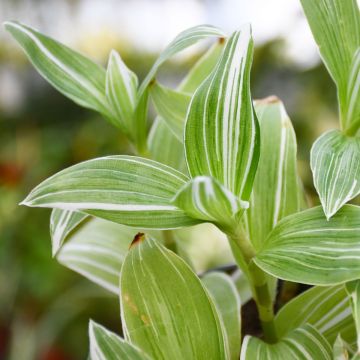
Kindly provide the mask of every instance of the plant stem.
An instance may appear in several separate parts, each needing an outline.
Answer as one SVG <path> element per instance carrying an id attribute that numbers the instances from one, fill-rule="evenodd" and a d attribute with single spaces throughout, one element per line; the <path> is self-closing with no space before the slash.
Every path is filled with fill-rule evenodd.
<path id="1" fill-rule="evenodd" d="M 273 343 L 277 341 L 276 329 L 274 322 L 274 316 L 273 303 L 269 287 L 268 278 L 265 272 L 258 267 L 253 261 L 256 252 L 253 246 L 242 231 L 237 231 L 236 233 L 229 236 L 229 241 L 235 258 L 239 266 L 247 276 L 250 283 L 254 299 L 256 303 L 265 340 L 270 343 Z"/>

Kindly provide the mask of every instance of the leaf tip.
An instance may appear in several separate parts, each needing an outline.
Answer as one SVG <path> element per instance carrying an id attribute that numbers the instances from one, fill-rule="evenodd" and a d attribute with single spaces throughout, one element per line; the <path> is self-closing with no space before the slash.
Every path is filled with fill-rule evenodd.
<path id="1" fill-rule="evenodd" d="M 130 245 L 129 249 L 131 249 L 138 244 L 144 241 L 145 239 L 145 234 L 140 232 L 136 234 L 133 240 Z"/>

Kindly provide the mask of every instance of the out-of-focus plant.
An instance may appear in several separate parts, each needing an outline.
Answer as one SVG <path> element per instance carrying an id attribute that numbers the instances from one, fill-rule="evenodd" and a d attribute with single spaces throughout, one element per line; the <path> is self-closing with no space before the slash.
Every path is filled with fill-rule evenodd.
<path id="1" fill-rule="evenodd" d="M 4 24 L 20 44 L 38 71 L 57 89 L 80 105 L 97 111 L 126 135 L 133 145 L 134 156 L 117 155 L 94 159 L 73 166 L 54 175 L 37 186 L 22 203 L 29 206 L 52 208 L 51 229 L 53 255 L 63 264 L 119 296 L 124 339 L 90 321 L 90 358 L 97 359 L 243 359 L 313 359 L 348 358 L 359 335 L 360 287 L 357 281 L 360 277 L 359 235 L 360 207 L 344 204 L 360 193 L 360 109 L 359 105 L 360 31 L 359 9 L 355 0 L 301 0 L 325 64 L 337 85 L 341 129 L 328 132 L 316 141 L 311 152 L 311 167 L 322 206 L 306 209 L 303 190 L 296 166 L 296 136 L 282 102 L 276 96 L 253 102 L 250 91 L 250 71 L 254 49 L 250 26 L 245 26 L 228 37 L 219 29 L 204 25 L 189 29 L 178 35 L 163 52 L 141 84 L 115 51 L 111 53 L 107 70 L 69 48 L 22 24 L 11 22 Z M 244 295 L 229 276 L 218 271 L 198 277 L 187 254 L 181 250 L 184 229 L 203 223 L 211 223 L 226 235 L 234 257 L 251 290 L 262 328 L 263 339 L 241 333 L 240 303 Z M 193 68 L 175 90 L 158 83 L 157 73 L 162 64 L 175 54 L 199 41 L 210 37 L 219 38 Z M 275 315 L 274 308 L 279 279 L 315 286 L 289 302 Z M 148 132 L 148 110 L 150 98 L 158 114 Z"/>

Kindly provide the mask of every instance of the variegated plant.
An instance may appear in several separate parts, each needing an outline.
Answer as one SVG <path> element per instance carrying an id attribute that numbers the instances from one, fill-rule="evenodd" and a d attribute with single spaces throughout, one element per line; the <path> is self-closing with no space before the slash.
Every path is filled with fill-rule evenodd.
<path id="1" fill-rule="evenodd" d="M 94 159 L 73 166 L 54 175 L 37 186 L 22 203 L 27 206 L 52 208 L 51 229 L 53 255 L 63 264 L 119 296 L 123 329 L 123 338 L 90 321 L 90 359 L 347 359 L 360 357 L 360 206 L 344 204 L 360 193 L 360 16 L 356 0 L 301 0 L 324 62 L 337 85 L 341 128 L 326 133 L 316 141 L 311 152 L 311 166 L 322 206 L 306 209 L 306 202 L 296 163 L 296 137 L 290 120 L 281 101 L 274 96 L 254 102 L 250 91 L 250 72 L 253 54 L 253 43 L 250 26 L 244 26 L 229 37 L 217 28 L 205 25 L 189 29 L 177 36 L 163 52 L 141 84 L 115 51 L 111 52 L 107 70 L 76 52 L 31 28 L 15 22 L 8 22 L 4 25 L 24 49 L 30 60 L 43 77 L 62 93 L 80 105 L 99 112 L 130 139 L 134 155 L 117 155 Z M 196 232 L 196 238 L 207 236 L 220 230 L 227 238 L 235 261 L 241 272 L 240 280 L 218 271 L 197 275 L 189 254 L 183 250 L 183 239 Z M 175 89 L 168 88 L 157 81 L 157 70 L 171 57 L 191 45 L 206 38 L 218 38 Z M 248 288 L 256 304 L 262 329 L 260 338 L 241 333 L 241 305 L 249 299 Z M 274 313 L 274 304 L 279 292 L 279 278 L 284 292 L 291 282 L 314 285 Z M 148 131 L 148 107 L 151 100 L 157 114 Z"/>

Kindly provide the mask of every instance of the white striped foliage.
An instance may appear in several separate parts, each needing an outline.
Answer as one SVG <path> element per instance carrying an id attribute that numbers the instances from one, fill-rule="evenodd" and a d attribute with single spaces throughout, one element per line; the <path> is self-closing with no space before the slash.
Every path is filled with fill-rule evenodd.
<path id="1" fill-rule="evenodd" d="M 215 68 L 193 95 L 187 116 L 185 132 L 185 150 L 189 171 L 192 177 L 205 175 L 212 176 L 238 197 L 245 200 L 249 198 L 256 170 L 259 154 L 259 135 L 257 119 L 253 110 L 250 92 L 250 70 L 252 58 L 253 48 L 250 26 L 245 26 L 242 30 L 233 34 L 227 42 L 221 57 Z"/>
<path id="2" fill-rule="evenodd" d="M 19 43 L 34 66 L 41 75 L 53 86 L 63 94 L 71 99 L 79 105 L 98 111 L 114 124 L 117 125 L 109 108 L 105 93 L 105 84 L 106 74 L 104 69 L 79 53 L 25 25 L 15 22 L 5 22 L 5 27 Z"/>
<path id="3" fill-rule="evenodd" d="M 167 166 L 151 160 L 130 156 L 121 155 L 99 158 L 83 162 L 61 171 L 44 181 L 34 189 L 21 204 L 34 207 L 47 207 L 79 211 L 115 222 L 127 225 L 145 228 L 175 228 L 192 225 L 197 222 L 171 203 L 172 199 L 180 188 L 188 181 L 187 177 L 181 173 Z"/>
<path id="4" fill-rule="evenodd" d="M 297 150 L 296 137 L 290 120 L 281 101 L 275 97 L 272 97 L 255 102 L 255 109 L 259 120 L 261 137 L 260 158 L 250 199 L 250 205 L 244 217 L 244 222 L 250 239 L 256 249 L 260 249 L 270 232 L 279 221 L 284 217 L 298 211 L 300 202 L 299 179 L 297 171 L 296 154 Z"/>
<path id="5" fill-rule="evenodd" d="M 115 50 L 112 50 L 110 54 L 106 75 L 106 96 L 109 104 L 112 108 L 114 113 L 114 117 L 123 132 L 132 139 L 136 138 L 136 132 L 140 130 L 141 128 L 146 129 L 145 124 L 137 124 L 133 121 L 135 109 L 137 101 L 137 92 L 138 80 L 136 75 L 131 71 L 126 66 L 119 55 Z"/>
<path id="6" fill-rule="evenodd" d="M 157 72 L 161 65 L 173 56 L 185 49 L 201 40 L 211 37 L 224 37 L 225 35 L 221 30 L 215 27 L 208 25 L 200 25 L 188 29 L 182 32 L 178 35 L 175 38 L 165 49 L 160 55 L 154 64 L 141 85 L 139 91 L 140 96 L 149 85 L 151 81 L 155 76 Z"/>
<path id="7" fill-rule="evenodd" d="M 102 326 L 90 320 L 89 325 L 90 354 L 90 359 L 93 360 L 150 360 L 150 358 L 139 349 L 135 347 L 131 344 L 126 342 L 116 334 L 108 330 Z"/>
<path id="8" fill-rule="evenodd" d="M 346 205 L 328 221 L 325 217 L 320 206 L 291 215 L 281 220 L 268 236 L 263 248 L 254 259 L 257 265 L 265 271 L 276 277 L 286 280 L 308 284 L 319 285 L 333 285 L 360 278 L 360 249 L 359 245 L 360 223 L 360 206 Z"/>
<path id="9" fill-rule="evenodd" d="M 173 201 L 175 205 L 183 210 L 188 215 L 196 219 L 202 220 L 215 223 L 220 228 L 231 231 L 236 227 L 243 213 L 248 207 L 248 202 L 242 201 L 213 178 L 205 176 L 198 176 L 185 184 L 178 192 Z"/>
<path id="10" fill-rule="evenodd" d="M 138 234 L 124 262 L 120 279 L 121 294 L 120 294 L 123 328 L 126 340 L 138 347 L 155 359 L 172 359 L 176 360 L 189 359 L 200 360 L 212 358 L 221 360 L 227 358 L 225 340 L 221 323 L 214 304 L 199 279 L 182 259 L 158 243 L 142 234 Z"/>
<path id="11" fill-rule="evenodd" d="M 355 280 L 357 281 L 353 281 L 346 284 L 346 289 L 350 297 L 352 312 L 355 324 L 357 336 L 357 350 L 360 355 L 360 280 Z"/>
<path id="12" fill-rule="evenodd" d="M 315 286 L 299 295 L 283 306 L 277 314 L 275 320 L 275 324 L 277 335 L 281 338 L 285 336 L 291 331 L 307 323 L 313 325 L 332 345 L 340 332 L 343 339 L 352 344 L 355 340 L 355 329 L 347 294 L 343 285 L 338 285 L 329 287 Z"/>
<path id="13" fill-rule="evenodd" d="M 323 60 L 332 77 L 337 85 L 340 105 L 342 128 L 347 131 L 354 119 L 348 116 L 348 100 L 351 95 L 347 91 L 351 88 L 347 86 L 351 77 L 352 63 L 354 55 L 360 45 L 360 15 L 357 0 L 301 0 L 302 5 L 315 39 L 318 45 Z"/>
<path id="14" fill-rule="evenodd" d="M 54 209 L 51 214 L 50 223 L 50 232 L 52 244 L 52 256 L 56 255 L 65 240 L 74 229 L 78 227 L 88 216 L 88 215 L 77 212 L 58 209 Z"/>
<path id="15" fill-rule="evenodd" d="M 154 103 L 155 108 L 157 112 L 166 122 L 173 133 L 179 141 L 183 142 L 183 136 L 185 120 L 186 115 L 188 106 L 190 102 L 191 97 L 189 94 L 182 92 L 173 90 L 169 88 L 163 86 L 157 82 L 151 85 L 150 90 L 151 96 Z"/>
<path id="16" fill-rule="evenodd" d="M 302 360 L 332 360 L 332 350 L 329 344 L 323 336 L 311 325 L 307 324 L 294 330 L 276 344 L 268 344 L 257 338 L 249 336 L 245 336 L 241 351 L 240 360 L 287 360 L 291 359 Z"/>
<path id="17" fill-rule="evenodd" d="M 315 187 L 319 195 L 325 214 L 328 219 L 334 215 L 345 203 L 357 196 L 360 192 L 360 138 L 356 137 L 349 137 L 336 130 L 332 130 L 324 134 L 313 144 L 310 163 L 313 174 Z"/>
<path id="18" fill-rule="evenodd" d="M 211 272 L 202 277 L 202 281 L 209 293 L 216 307 L 221 320 L 223 323 L 227 339 L 227 343 L 229 347 L 229 358 L 233 360 L 238 360 L 239 358 L 241 341 L 241 318 L 240 313 L 241 301 L 237 290 L 231 278 L 226 274 L 219 272 Z"/>

